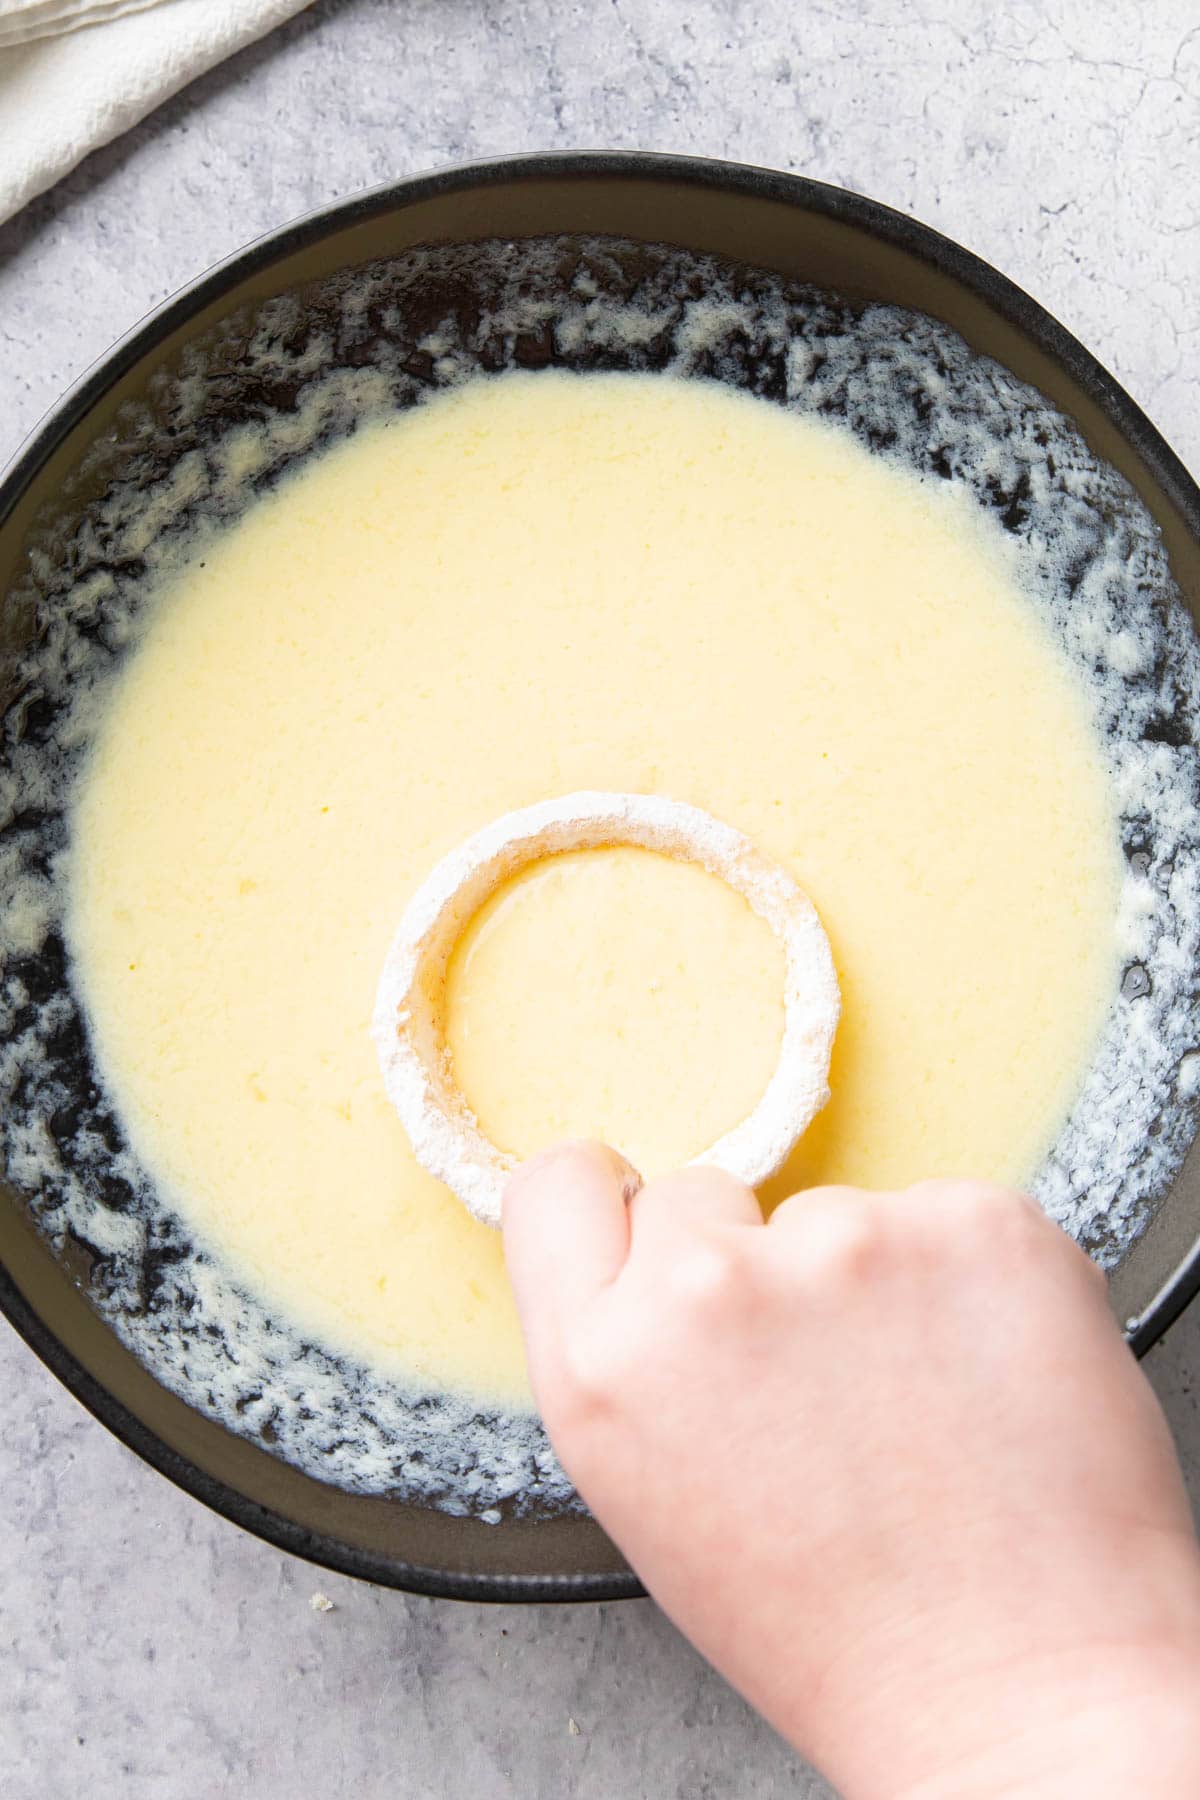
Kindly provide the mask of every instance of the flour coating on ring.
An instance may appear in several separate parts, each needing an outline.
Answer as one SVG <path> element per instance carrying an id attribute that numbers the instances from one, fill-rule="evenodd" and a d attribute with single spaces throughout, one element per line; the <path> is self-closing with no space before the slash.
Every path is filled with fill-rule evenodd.
<path id="1" fill-rule="evenodd" d="M 812 901 L 781 866 L 767 859 L 742 834 L 696 807 L 658 796 L 582 791 L 508 813 L 484 827 L 443 859 L 417 891 L 403 916 L 380 977 L 372 1028 L 387 1093 L 399 1114 L 419 1164 L 447 1185 L 484 1224 L 499 1226 L 503 1188 L 518 1159 L 488 1140 L 455 1083 L 444 1036 L 443 1009 L 447 963 L 466 926 L 490 894 L 520 867 L 543 858 L 575 850 L 631 845 L 698 864 L 743 896 L 780 942 L 785 956 L 783 1035 L 777 1064 L 757 1107 L 692 1162 L 719 1166 L 754 1187 L 776 1171 L 829 1096 L 828 1071 L 841 998 L 829 942 Z"/>

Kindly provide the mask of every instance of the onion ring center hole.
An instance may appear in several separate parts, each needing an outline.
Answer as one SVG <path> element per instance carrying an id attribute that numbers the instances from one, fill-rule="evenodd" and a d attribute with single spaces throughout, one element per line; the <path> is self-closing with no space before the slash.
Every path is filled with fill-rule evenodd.
<path id="1" fill-rule="evenodd" d="M 450 1077 L 488 1139 L 519 1158 L 561 1137 L 596 1137 L 615 1144 L 646 1177 L 686 1162 L 737 1124 L 758 1104 L 778 1061 L 784 1026 L 785 957 L 782 945 L 742 895 L 699 865 L 652 849 L 616 844 L 549 854 L 518 869 L 489 894 L 461 932 L 446 966 L 441 1013 Z"/>

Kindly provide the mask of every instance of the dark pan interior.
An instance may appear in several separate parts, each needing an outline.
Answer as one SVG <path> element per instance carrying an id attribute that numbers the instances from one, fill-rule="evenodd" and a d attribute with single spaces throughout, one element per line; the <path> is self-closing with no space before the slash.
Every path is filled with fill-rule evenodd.
<path id="1" fill-rule="evenodd" d="M 292 226 L 229 261 L 163 307 L 82 381 L 25 449 L 0 491 L 0 596 L 18 585 L 32 522 L 124 405 L 143 396 L 156 369 L 172 364 L 187 342 L 237 308 L 419 245 L 558 234 L 613 234 L 756 266 L 860 300 L 877 300 L 927 312 L 946 322 L 977 351 L 1000 360 L 1076 421 L 1093 450 L 1129 479 L 1162 529 L 1174 574 L 1195 618 L 1200 600 L 1200 493 L 1150 424 L 1105 371 L 1037 305 L 989 267 L 926 228 L 858 196 L 779 174 L 683 159 L 599 154 L 519 159 L 438 173 L 369 194 Z M 455 1597 L 532 1600 L 620 1597 L 641 1591 L 617 1552 L 592 1522 L 574 1517 L 490 1525 L 328 1487 L 205 1419 L 154 1381 L 93 1310 L 72 1271 L 54 1258 L 31 1228 L 16 1194 L 0 1188 L 0 1303 L 18 1330 L 83 1403 L 144 1458 L 204 1502 L 283 1548 L 342 1571 L 409 1589 Z M 1112 1280 L 1113 1303 L 1139 1353 L 1150 1345 L 1200 1286 L 1200 1156 L 1194 1145 L 1171 1192 Z M 7 673 L 28 639 L 30 619 L 8 599 L 0 616 L 0 645 Z"/>

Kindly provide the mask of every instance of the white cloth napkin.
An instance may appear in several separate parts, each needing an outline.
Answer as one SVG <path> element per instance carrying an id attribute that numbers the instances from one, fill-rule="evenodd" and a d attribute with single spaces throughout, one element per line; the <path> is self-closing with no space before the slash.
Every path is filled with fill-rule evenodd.
<path id="1" fill-rule="evenodd" d="M 90 151 L 116 137 L 197 76 L 301 10 L 308 0 L 0 0 L 0 222 L 65 174 Z"/>
<path id="2" fill-rule="evenodd" d="M 0 0 L 0 46 L 22 42 L 104 20 L 125 12 L 155 4 L 157 0 Z"/>

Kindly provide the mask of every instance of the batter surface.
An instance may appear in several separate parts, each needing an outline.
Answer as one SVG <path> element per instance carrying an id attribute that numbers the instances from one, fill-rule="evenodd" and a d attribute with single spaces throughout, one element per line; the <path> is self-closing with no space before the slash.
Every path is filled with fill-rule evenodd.
<path id="1" fill-rule="evenodd" d="M 1110 791 L 1082 689 L 1013 576 L 1003 533 L 955 483 L 927 483 L 868 453 L 844 431 L 703 382 L 543 373 L 479 381 L 357 435 L 296 473 L 175 579 L 119 687 L 75 811 L 69 934 L 101 1068 L 137 1152 L 199 1235 L 303 1329 L 408 1380 L 524 1404 L 528 1391 L 498 1240 L 416 1167 L 382 1090 L 368 1028 L 378 971 L 405 900 L 440 856 L 490 817 L 573 788 L 659 792 L 706 807 L 792 869 L 819 907 L 837 958 L 844 1002 L 828 1106 L 766 1198 L 813 1180 L 892 1184 L 939 1172 L 1026 1180 L 1052 1141 L 1080 1084 L 1116 983 L 1114 927 L 1121 870 Z M 643 1119 L 670 1122 L 648 1153 L 668 1160 L 717 1136 L 773 1050 L 770 954 L 689 882 L 600 851 L 508 893 L 464 942 L 451 983 L 451 1027 L 466 1089 L 495 1134 L 521 1148 L 587 1122 L 620 1137 L 599 1101 L 637 1089 Z M 662 947 L 665 906 L 689 952 L 654 1004 L 655 1053 L 600 1031 L 564 1032 L 563 950 L 593 932 L 614 984 L 597 1016 L 636 1018 Z M 697 1017 L 723 1033 L 718 1056 L 695 1042 Z M 580 957 L 573 972 L 585 991 L 598 972 Z M 507 1039 L 520 996 L 531 1009 Z"/>
<path id="2" fill-rule="evenodd" d="M 782 946 L 741 895 L 697 865 L 638 848 L 617 846 L 550 857 L 510 878 L 480 910 L 463 936 L 447 971 L 445 1019 L 456 1081 L 488 1138 L 522 1157 L 558 1137 L 596 1136 L 613 1143 L 647 1176 L 679 1166 L 731 1130 L 755 1108 L 770 1080 L 782 1047 L 785 962 Z"/>

